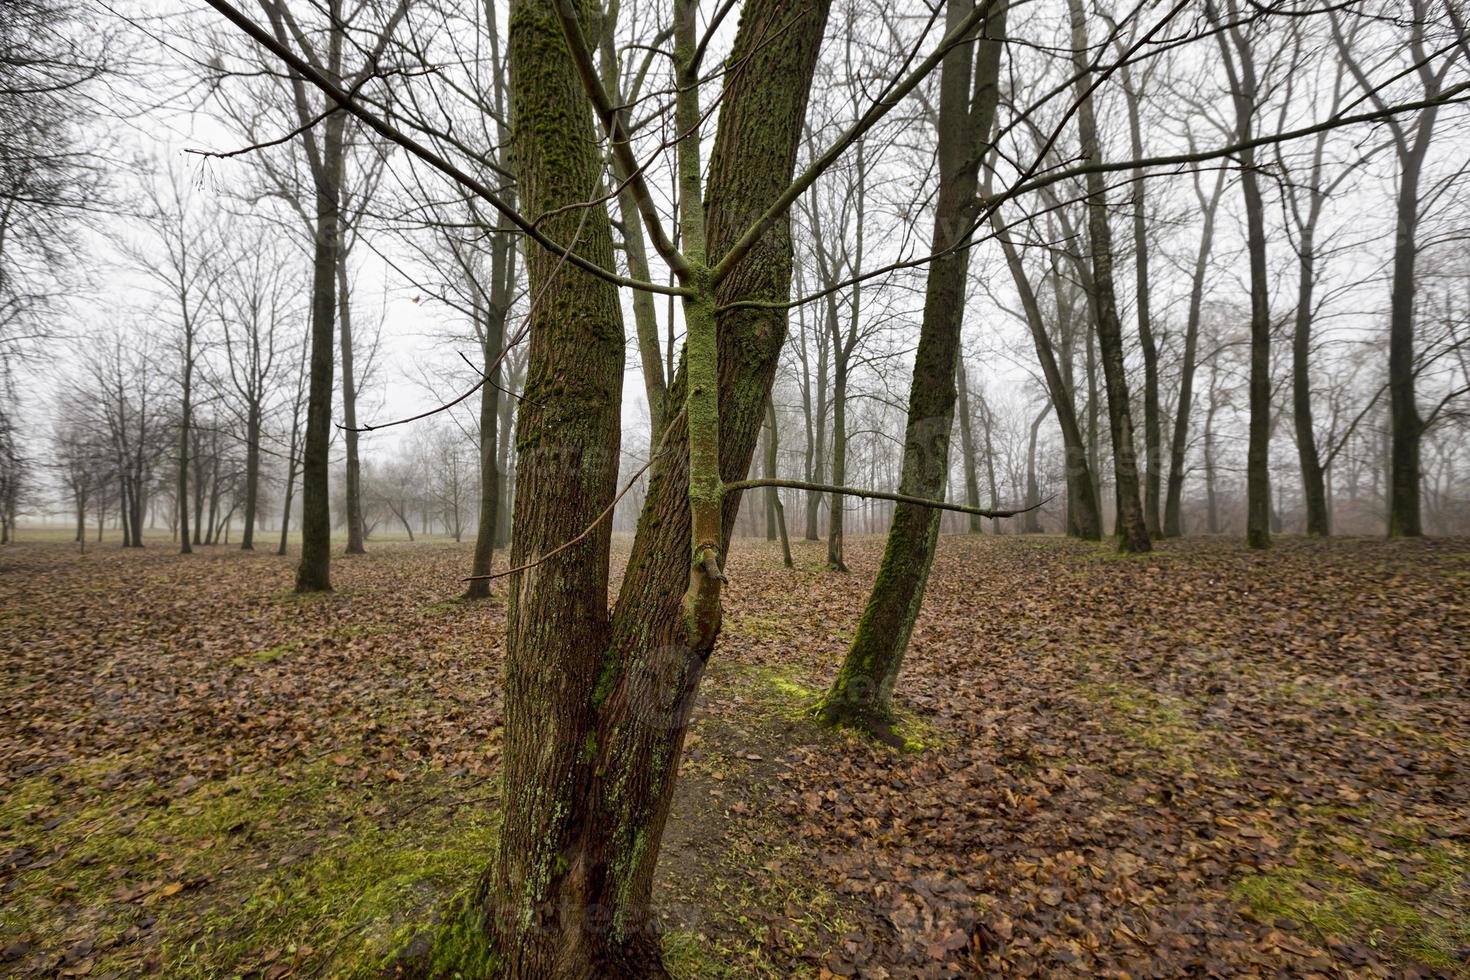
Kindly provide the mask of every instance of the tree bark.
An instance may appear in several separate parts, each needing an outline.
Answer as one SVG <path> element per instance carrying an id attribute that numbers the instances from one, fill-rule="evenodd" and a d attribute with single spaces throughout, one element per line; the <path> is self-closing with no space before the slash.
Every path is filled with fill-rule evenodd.
<path id="1" fill-rule="evenodd" d="M 778 487 L 766 487 L 766 494 L 770 512 L 781 543 L 784 567 L 791 568 L 793 564 L 783 504 Z M 768 434 L 766 450 L 765 474 L 768 479 L 777 479 L 778 459 L 778 433 L 777 418 L 772 400 L 768 395 L 766 407 L 766 430 Z"/>
<path id="2" fill-rule="evenodd" d="M 1152 547 L 1142 507 L 1122 337 L 1113 284 L 1113 252 L 1108 217 L 1104 174 L 1096 171 L 1087 174 L 1087 205 L 1091 260 L 1088 290 L 1097 333 L 1108 398 L 1108 409 L 1119 511 L 1117 521 L 1119 549 L 1126 552 L 1148 552 Z M 1102 160 L 1090 90 L 1086 22 L 1081 0 L 1068 0 L 1078 106 L 1077 115 L 1084 159 Z"/>
<path id="3" fill-rule="evenodd" d="M 928 267 L 924 309 L 909 398 L 899 492 L 929 499 L 940 499 L 945 487 L 956 390 L 955 381 L 968 272 L 969 246 L 952 247 L 968 234 L 979 211 L 979 170 L 986 155 L 998 97 L 998 77 L 1007 3 L 993 2 L 977 34 L 979 44 L 958 46 L 944 57 L 941 67 L 938 136 L 939 182 L 931 249 L 937 256 Z M 891 740 L 892 692 L 924 594 L 939 528 L 939 509 L 900 503 L 895 509 L 880 568 L 851 645 L 837 677 L 818 710 L 828 723 L 849 724 Z M 945 11 L 952 30 L 974 9 L 971 3 L 955 0 Z"/>
<path id="4" fill-rule="evenodd" d="M 975 445 L 966 371 L 962 349 L 957 351 L 958 362 L 956 366 L 957 398 L 956 408 L 959 416 L 959 425 L 961 440 L 962 466 L 966 492 L 966 502 L 972 507 L 980 507 Z M 968 519 L 968 532 L 974 534 L 983 531 L 983 518 L 977 514 L 969 514 Z"/>
<path id="5" fill-rule="evenodd" d="M 1095 472 L 1089 460 L 1089 452 L 1077 415 L 1072 386 L 1057 358 L 1046 329 L 1041 307 L 1014 243 L 1001 231 L 1003 223 L 998 210 L 992 220 L 1022 305 L 1053 408 L 1056 412 L 1063 440 L 1068 494 L 1068 534 L 1084 540 L 1101 540 L 1104 524 L 1098 508 L 1098 494 Z M 1063 363 L 1070 364 L 1070 356 Z"/>
<path id="6" fill-rule="evenodd" d="M 342 368 L 342 390 L 345 455 L 345 498 L 348 539 L 345 550 L 347 554 L 365 554 L 365 532 L 361 498 L 361 471 L 358 447 L 359 439 L 356 423 L 356 405 L 357 391 L 353 365 L 353 347 L 350 304 L 351 299 L 346 250 L 338 248 L 336 259 L 336 275 L 339 309 L 340 352 Z"/>
<path id="7" fill-rule="evenodd" d="M 321 165 L 315 173 L 316 222 L 313 264 L 309 388 L 306 424 L 301 472 L 302 516 L 301 521 L 302 549 L 294 587 L 298 593 L 330 591 L 331 522 L 329 480 L 329 454 L 336 338 L 335 319 L 338 305 L 337 258 L 341 238 L 340 217 L 344 118 L 341 113 L 328 116 L 323 124 Z"/>
<path id="8" fill-rule="evenodd" d="M 586 538 L 511 579 L 506 633 L 505 754 L 502 783 L 503 825 L 496 863 L 483 874 L 474 902 L 504 977 L 589 977 L 612 967 L 622 944 L 590 917 L 601 900 L 594 888 L 597 871 L 581 853 L 589 815 L 585 809 L 595 758 L 596 693 L 609 633 L 607 599 L 610 523 L 602 522 Z M 623 368 L 623 328 L 616 287 L 537 247 L 527 249 L 528 288 L 537 299 L 531 314 L 528 374 L 517 422 L 518 473 L 510 562 L 518 566 L 535 560 L 565 542 L 571 530 L 590 526 L 615 493 L 621 432 L 619 414 Z M 516 0 L 510 8 L 509 60 L 514 165 L 523 212 L 553 237 L 604 268 L 613 266 L 611 228 L 605 204 L 598 200 L 601 168 L 592 116 L 551 0 Z M 464 963 L 464 973 L 488 972 L 486 963 Z"/>
<path id="9" fill-rule="evenodd" d="M 1191 411 L 1205 280 L 1213 241 L 1215 214 L 1224 186 L 1225 170 L 1219 170 L 1212 195 L 1207 199 L 1200 195 L 1202 222 L 1200 241 L 1193 272 L 1180 373 L 1178 400 L 1172 438 L 1163 532 L 1167 536 L 1176 537 L 1182 535 L 1182 496 L 1185 477 L 1185 463 Z"/>
<path id="10" fill-rule="evenodd" d="M 499 392 L 501 374 L 499 362 L 502 353 L 508 291 L 501 291 L 502 271 L 492 262 L 492 288 L 497 295 L 493 295 L 484 319 L 482 348 L 483 368 L 486 376 L 480 390 L 479 445 L 480 480 L 479 515 L 469 583 L 465 593 L 465 599 L 487 598 L 490 594 L 490 580 L 486 578 L 491 572 L 497 524 L 500 493 L 500 475 L 497 463 Z M 506 234 L 500 234 L 493 247 L 499 254 L 514 252 Z"/>

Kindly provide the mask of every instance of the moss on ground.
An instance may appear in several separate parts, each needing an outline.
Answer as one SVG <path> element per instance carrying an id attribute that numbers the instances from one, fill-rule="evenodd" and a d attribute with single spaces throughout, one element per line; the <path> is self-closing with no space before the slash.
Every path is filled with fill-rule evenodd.
<path id="1" fill-rule="evenodd" d="M 131 760 L 109 759 L 65 767 L 10 783 L 0 806 L 0 846 L 17 865 L 0 921 L 3 939 L 57 951 L 90 944 L 94 972 L 157 970 L 170 977 L 220 977 L 282 963 L 295 969 L 316 968 L 335 976 L 372 975 L 402 927 L 431 920 L 435 909 L 480 868 L 493 851 L 498 819 L 485 805 L 453 806 L 455 786 L 425 783 L 434 800 L 398 819 L 378 803 L 373 788 L 343 782 L 342 768 L 324 761 L 289 770 L 162 786 L 147 780 L 118 787 L 107 776 L 126 770 Z"/>
<path id="2" fill-rule="evenodd" d="M 1111 726 L 1128 740 L 1157 754 L 1165 766 L 1176 771 L 1192 771 L 1196 769 L 1201 751 L 1202 730 L 1183 711 L 1183 701 L 1135 684 L 1117 681 L 1103 683 L 1090 682 L 1079 684 L 1079 690 L 1083 697 L 1107 706 Z"/>
<path id="3" fill-rule="evenodd" d="M 1463 912 L 1470 904 L 1470 846 L 1449 839 L 1429 837 L 1424 827 L 1402 821 L 1386 822 L 1372 836 L 1353 827 L 1372 823 L 1360 817 L 1353 821 L 1340 820 L 1330 833 L 1303 835 L 1283 865 L 1237 881 L 1231 893 L 1256 919 L 1270 923 L 1291 919 L 1322 936 L 1379 947 L 1451 975 L 1465 975 L 1464 951 L 1470 947 L 1470 920 Z"/>
<path id="4" fill-rule="evenodd" d="M 675 978 L 777 976 L 793 976 L 791 962 L 814 951 L 830 949 L 836 938 L 854 928 L 837 893 L 805 873 L 801 845 L 790 841 L 758 840 L 735 834 L 725 852 L 707 866 L 706 890 L 699 903 L 722 927 L 709 933 L 692 927 L 672 930 L 662 937 L 666 963 Z"/>

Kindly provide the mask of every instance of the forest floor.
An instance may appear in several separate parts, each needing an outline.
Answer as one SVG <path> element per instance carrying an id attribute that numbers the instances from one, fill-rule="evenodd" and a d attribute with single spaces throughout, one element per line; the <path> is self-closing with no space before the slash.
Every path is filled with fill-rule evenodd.
<path id="1" fill-rule="evenodd" d="M 825 571 L 823 544 L 798 542 L 796 570 L 783 569 L 773 545 L 739 540 L 731 561 L 725 631 L 701 693 L 659 871 L 666 956 L 678 976 L 1470 976 L 1470 542 L 1284 541 L 1264 555 L 1223 540 L 1168 542 L 1152 556 L 1118 559 L 1106 548 L 1051 538 L 945 537 L 898 689 L 907 751 L 815 726 L 807 711 L 834 674 L 866 597 L 882 540 L 850 540 L 851 575 Z M 486 863 L 496 839 L 504 605 L 457 601 L 469 545 L 371 543 L 368 557 L 334 560 L 335 594 L 294 597 L 291 559 L 218 548 L 180 558 L 161 541 L 140 553 L 26 542 L 0 551 L 0 974 L 34 976 L 288 977 L 370 975 L 388 951 Z"/>

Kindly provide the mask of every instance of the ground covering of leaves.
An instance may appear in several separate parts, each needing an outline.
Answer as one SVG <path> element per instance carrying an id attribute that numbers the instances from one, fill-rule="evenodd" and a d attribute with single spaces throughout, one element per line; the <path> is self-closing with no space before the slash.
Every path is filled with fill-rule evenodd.
<path id="1" fill-rule="evenodd" d="M 1116 558 L 1106 548 L 1056 538 L 946 536 L 899 686 L 907 751 L 815 726 L 808 711 L 838 665 L 866 597 L 882 540 L 849 540 L 851 575 L 823 569 L 824 544 L 798 542 L 795 571 L 767 543 L 740 541 L 731 560 L 725 632 L 703 688 L 659 868 L 667 961 L 682 976 L 1470 976 L 1470 543 L 1292 540 L 1260 555 L 1223 540 L 1170 542 L 1150 557 Z M 0 974 L 36 976 L 270 977 L 372 975 L 397 943 L 475 875 L 495 846 L 504 606 L 456 601 L 468 545 L 373 544 L 369 556 L 335 561 L 336 594 L 302 599 L 290 594 L 292 560 L 219 548 L 180 558 L 160 542 L 140 553 L 38 542 L 0 552 Z"/>

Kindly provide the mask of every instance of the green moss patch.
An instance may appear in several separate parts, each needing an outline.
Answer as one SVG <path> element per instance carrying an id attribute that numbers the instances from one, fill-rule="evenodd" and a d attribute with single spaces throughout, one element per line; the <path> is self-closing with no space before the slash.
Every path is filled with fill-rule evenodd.
<path id="1" fill-rule="evenodd" d="M 1423 827 L 1400 821 L 1387 823 L 1374 831 L 1370 820 L 1338 820 L 1334 829 L 1302 835 L 1284 864 L 1269 871 L 1240 879 L 1231 893 L 1258 920 L 1272 924 L 1295 923 L 1318 935 L 1388 950 L 1451 975 L 1465 975 L 1464 950 L 1470 946 L 1470 849 L 1464 843 L 1430 836 Z"/>
<path id="2" fill-rule="evenodd" d="M 10 890 L 0 921 L 4 942 L 29 945 L 45 963 L 66 955 L 75 967 L 90 961 L 95 972 L 157 970 L 170 977 L 221 977 L 279 966 L 340 976 L 371 975 L 403 927 L 432 920 L 435 909 L 487 863 L 493 852 L 498 819 L 485 804 L 458 805 L 454 781 L 424 773 L 408 806 L 400 784 L 393 796 L 348 780 L 345 769 L 327 761 L 290 769 L 197 782 L 189 775 L 169 784 L 118 781 L 128 759 L 69 766 L 10 784 L 0 811 L 0 851 L 9 855 Z M 398 799 L 396 814 L 381 800 Z"/>
<path id="3" fill-rule="evenodd" d="M 1107 709 L 1109 725 L 1127 740 L 1157 756 L 1164 766 L 1175 771 L 1193 771 L 1201 754 L 1202 730 L 1185 714 L 1183 701 L 1134 684 L 1114 681 L 1103 683 L 1080 683 L 1078 690 L 1086 699 L 1103 704 Z"/>

